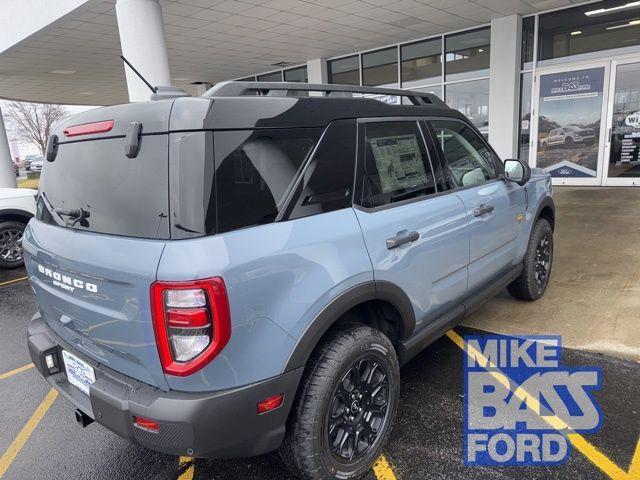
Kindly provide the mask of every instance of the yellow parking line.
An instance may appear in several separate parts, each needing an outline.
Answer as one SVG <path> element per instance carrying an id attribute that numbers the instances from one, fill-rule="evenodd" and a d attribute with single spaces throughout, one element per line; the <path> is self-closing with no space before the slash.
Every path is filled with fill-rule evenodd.
<path id="1" fill-rule="evenodd" d="M 375 475 L 378 480 L 396 480 L 396 477 L 390 465 L 384 455 L 381 455 L 373 466 L 373 470 Z"/>
<path id="2" fill-rule="evenodd" d="M 487 367 L 492 369 L 489 373 L 506 387 L 510 389 L 514 396 L 522 401 L 533 411 L 554 428 L 558 430 L 566 430 L 570 428 L 565 422 L 556 416 L 546 416 L 540 415 L 541 407 L 538 399 L 534 397 L 520 387 L 515 390 L 513 390 L 510 380 L 502 373 L 498 373 L 496 367 L 485 357 L 473 347 L 466 349 L 463 339 L 455 331 L 451 330 L 445 335 L 451 340 L 469 356 L 483 362 Z M 572 433 L 567 436 L 572 445 L 608 476 L 614 480 L 639 480 L 640 476 L 634 474 L 635 455 L 629 473 L 625 472 L 606 456 L 590 443 L 581 434 Z"/>
<path id="3" fill-rule="evenodd" d="M 18 454 L 22 449 L 41 420 L 51 406 L 53 402 L 58 396 L 58 392 L 52 388 L 48 393 L 44 400 L 40 404 L 4 454 L 0 458 L 0 478 L 2 478 Z"/>
<path id="4" fill-rule="evenodd" d="M 185 457 L 181 456 L 179 460 L 179 468 L 182 472 L 178 478 L 178 480 L 192 480 L 194 475 L 194 467 L 195 459 L 191 457 Z"/>
<path id="5" fill-rule="evenodd" d="M 629 469 L 628 474 L 631 479 L 640 479 L 640 441 L 639 439 L 636 445 L 635 452 L 630 465 Z"/>
<path id="6" fill-rule="evenodd" d="M 3 286 L 8 285 L 19 282 L 26 280 L 29 278 L 27 276 L 23 276 L 18 278 L 3 282 L 0 282 L 0 287 Z"/>
<path id="7" fill-rule="evenodd" d="M 30 369 L 34 367 L 34 364 L 31 363 L 17 368 L 8 372 L 0 374 L 0 380 L 2 380 L 10 377 L 14 375 Z"/>

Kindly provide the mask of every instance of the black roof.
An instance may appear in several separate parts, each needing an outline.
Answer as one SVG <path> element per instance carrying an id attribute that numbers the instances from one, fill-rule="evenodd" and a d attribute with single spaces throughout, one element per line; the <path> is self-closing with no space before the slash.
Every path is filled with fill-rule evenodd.
<path id="1" fill-rule="evenodd" d="M 450 108 L 435 95 L 412 91 L 350 86 L 277 82 L 226 82 L 213 88 L 200 97 L 185 97 L 175 99 L 172 113 L 170 130 L 267 128 L 322 127 L 334 120 L 348 118 L 405 117 L 437 116 L 466 119 L 461 113 Z M 413 105 L 393 105 L 366 96 L 401 96 L 409 99 Z M 322 92 L 323 96 L 303 96 L 315 91 Z M 363 95 L 359 99 L 352 94 Z"/>

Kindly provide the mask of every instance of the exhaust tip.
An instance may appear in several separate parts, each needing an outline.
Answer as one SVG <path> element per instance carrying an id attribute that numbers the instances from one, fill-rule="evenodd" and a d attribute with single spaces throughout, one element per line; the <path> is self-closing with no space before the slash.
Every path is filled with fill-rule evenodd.
<path id="1" fill-rule="evenodd" d="M 74 413 L 75 413 L 76 422 L 84 428 L 94 422 L 94 420 L 79 409 L 76 409 Z"/>

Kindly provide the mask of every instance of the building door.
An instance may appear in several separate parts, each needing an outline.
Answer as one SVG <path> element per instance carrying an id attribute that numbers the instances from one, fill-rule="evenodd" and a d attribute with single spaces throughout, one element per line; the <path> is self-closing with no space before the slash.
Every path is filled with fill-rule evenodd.
<path id="1" fill-rule="evenodd" d="M 611 79 L 609 99 L 609 113 L 607 117 L 607 133 L 603 185 L 640 185 L 640 61 L 613 61 L 611 68 Z"/>
<path id="2" fill-rule="evenodd" d="M 604 148 L 606 141 L 606 130 L 602 124 L 606 118 L 609 77 L 609 61 L 578 65 L 574 67 L 558 67 L 538 70 L 535 79 L 537 88 L 534 103 L 531 148 L 532 165 L 549 171 L 556 185 L 601 185 L 603 176 Z"/>

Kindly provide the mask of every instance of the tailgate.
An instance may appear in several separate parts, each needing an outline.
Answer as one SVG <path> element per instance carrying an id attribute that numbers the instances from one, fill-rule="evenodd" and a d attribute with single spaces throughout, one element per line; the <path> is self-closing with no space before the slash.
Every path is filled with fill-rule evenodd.
<path id="1" fill-rule="evenodd" d="M 24 235 L 25 264 L 41 315 L 56 334 L 83 353 L 112 369 L 146 383 L 163 388 L 167 387 L 159 360 L 150 313 L 150 284 L 155 281 L 157 268 L 165 243 L 161 241 L 135 239 L 81 232 L 48 225 L 33 219 Z"/>
<path id="2" fill-rule="evenodd" d="M 162 388 L 167 388 L 158 355 L 150 309 L 150 285 L 155 281 L 157 268 L 169 231 L 168 125 L 171 102 L 162 101 L 109 107 L 88 111 L 64 121 L 54 133 L 59 139 L 57 153 L 45 161 L 38 196 L 36 218 L 29 224 L 24 236 L 25 263 L 43 319 L 60 337 L 86 355 L 125 375 Z M 129 144 L 131 126 L 141 124 L 140 147 L 133 156 L 124 147 Z"/>

